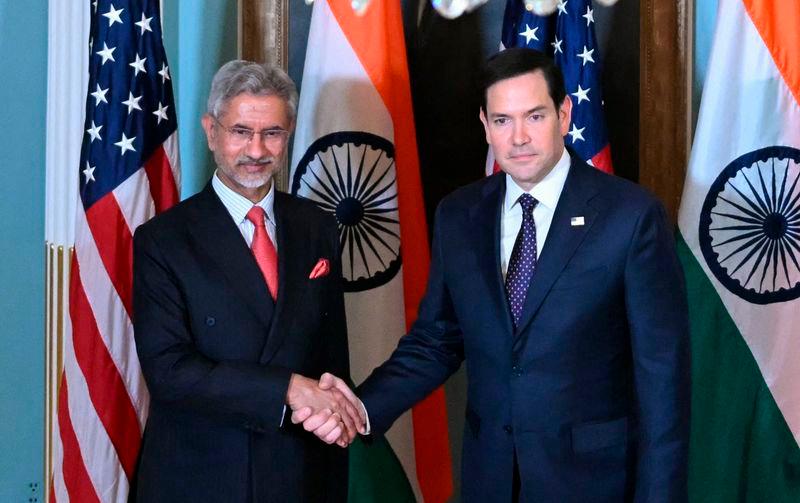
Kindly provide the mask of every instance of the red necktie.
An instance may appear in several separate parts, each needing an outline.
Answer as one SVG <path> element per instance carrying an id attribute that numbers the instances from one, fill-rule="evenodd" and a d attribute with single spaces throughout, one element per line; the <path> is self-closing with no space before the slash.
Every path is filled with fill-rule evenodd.
<path id="1" fill-rule="evenodd" d="M 276 249 L 267 232 L 264 211 L 260 206 L 253 206 L 247 213 L 246 218 L 254 224 L 255 230 L 251 246 L 251 249 L 264 278 L 273 300 L 277 298 L 278 286 L 278 259 Z"/>

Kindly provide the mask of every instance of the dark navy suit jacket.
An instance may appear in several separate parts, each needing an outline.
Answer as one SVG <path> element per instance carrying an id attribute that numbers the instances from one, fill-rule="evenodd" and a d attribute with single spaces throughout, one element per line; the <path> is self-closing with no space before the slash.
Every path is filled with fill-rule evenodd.
<path id="1" fill-rule="evenodd" d="M 265 281 L 239 229 L 209 184 L 202 192 L 139 227 L 134 240 L 134 324 L 138 355 L 151 398 L 135 489 L 138 502 L 211 502 L 346 501 L 348 453 L 339 447 L 326 445 L 287 420 L 279 427 L 291 372 L 317 378 L 324 370 L 349 375 L 338 238 L 335 221 L 310 202 L 276 191 L 274 204 L 279 262 L 279 289 L 276 304 L 269 295 Z M 323 278 L 309 279 L 309 274 L 321 257 L 331 261 L 331 273 Z"/>
<path id="2" fill-rule="evenodd" d="M 514 331 L 500 269 L 500 218 L 505 189 L 505 174 L 497 174 L 460 189 L 443 200 L 436 213 L 429 281 L 416 322 L 388 361 L 372 373 L 359 390 L 375 433 L 383 433 L 402 412 L 436 388 L 466 361 L 468 392 L 462 460 L 462 497 L 465 502 L 510 501 L 515 453 L 522 485 L 522 502 L 679 502 L 687 500 L 687 459 L 690 393 L 687 307 L 682 276 L 669 226 L 662 206 L 642 188 L 625 180 L 601 173 L 572 156 L 571 166 L 529 289 L 518 329 Z M 583 217 L 583 225 L 572 225 L 571 217 Z"/>

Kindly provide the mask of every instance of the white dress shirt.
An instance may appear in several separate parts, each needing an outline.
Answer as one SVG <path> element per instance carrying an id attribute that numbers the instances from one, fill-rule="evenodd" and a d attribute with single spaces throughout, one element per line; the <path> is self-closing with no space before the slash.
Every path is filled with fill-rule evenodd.
<path id="1" fill-rule="evenodd" d="M 534 197 L 538 202 L 533 212 L 533 216 L 536 229 L 536 245 L 537 257 L 540 256 L 553 219 L 554 212 L 564 186 L 570 166 L 570 157 L 565 147 L 560 159 L 549 173 L 527 193 Z M 515 182 L 510 175 L 506 174 L 506 190 L 501 215 L 500 244 L 502 276 L 505 280 L 508 265 L 514 244 L 522 224 L 522 210 L 518 200 L 521 195 L 526 192 Z"/>
<path id="2" fill-rule="evenodd" d="M 267 232 L 277 252 L 277 247 L 274 212 L 274 183 L 272 183 L 270 189 L 264 198 L 255 204 L 248 199 L 227 186 L 220 180 L 216 171 L 215 172 L 212 178 L 212 187 L 238 227 L 248 246 L 251 246 L 255 230 L 255 226 L 246 216 L 249 210 L 255 205 L 260 206 L 264 210 Z"/>

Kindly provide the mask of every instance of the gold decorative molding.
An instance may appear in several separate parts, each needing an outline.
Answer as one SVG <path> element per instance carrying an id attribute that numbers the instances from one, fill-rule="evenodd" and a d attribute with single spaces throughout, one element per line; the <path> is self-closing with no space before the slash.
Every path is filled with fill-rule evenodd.
<path id="1" fill-rule="evenodd" d="M 260 62 L 267 62 L 281 66 L 285 71 L 288 67 L 288 40 L 289 0 L 239 0 L 238 7 L 238 45 L 240 58 Z M 288 166 L 284 166 L 282 170 L 275 175 L 277 189 L 284 191 L 288 191 Z"/>
<path id="2" fill-rule="evenodd" d="M 238 21 L 238 41 L 239 53 L 242 58 L 254 61 L 274 63 L 287 70 L 288 64 L 288 0 L 239 0 Z"/>
<path id="3" fill-rule="evenodd" d="M 641 0 L 640 48 L 640 113 L 639 182 L 654 192 L 664 204 L 672 222 L 676 222 L 691 142 L 691 71 L 692 43 L 691 38 L 692 4 L 691 0 Z"/>
<path id="4" fill-rule="evenodd" d="M 45 454 L 44 458 L 45 476 L 45 501 L 49 501 L 51 488 L 50 484 L 54 466 L 53 449 L 57 433 L 54 429 L 57 412 L 57 404 L 60 380 L 63 370 L 63 352 L 68 304 L 67 298 L 70 273 L 70 266 L 74 248 L 45 242 L 46 275 L 45 306 L 45 414 Z"/>

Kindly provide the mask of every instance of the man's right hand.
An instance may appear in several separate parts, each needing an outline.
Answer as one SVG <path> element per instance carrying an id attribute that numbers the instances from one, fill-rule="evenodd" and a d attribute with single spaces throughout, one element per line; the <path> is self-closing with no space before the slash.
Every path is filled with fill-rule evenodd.
<path id="1" fill-rule="evenodd" d="M 366 419 L 361 404 L 348 388 L 347 393 L 343 393 L 338 387 L 331 386 L 323 389 L 318 381 L 296 374 L 292 374 L 286 396 L 286 402 L 292 410 L 292 422 L 296 424 L 302 422 L 304 429 L 313 433 L 322 440 L 329 444 L 336 442 L 340 446 L 345 447 L 351 443 L 357 433 L 365 431 L 365 425 Z M 323 379 L 331 380 L 331 374 L 324 374 Z"/>

